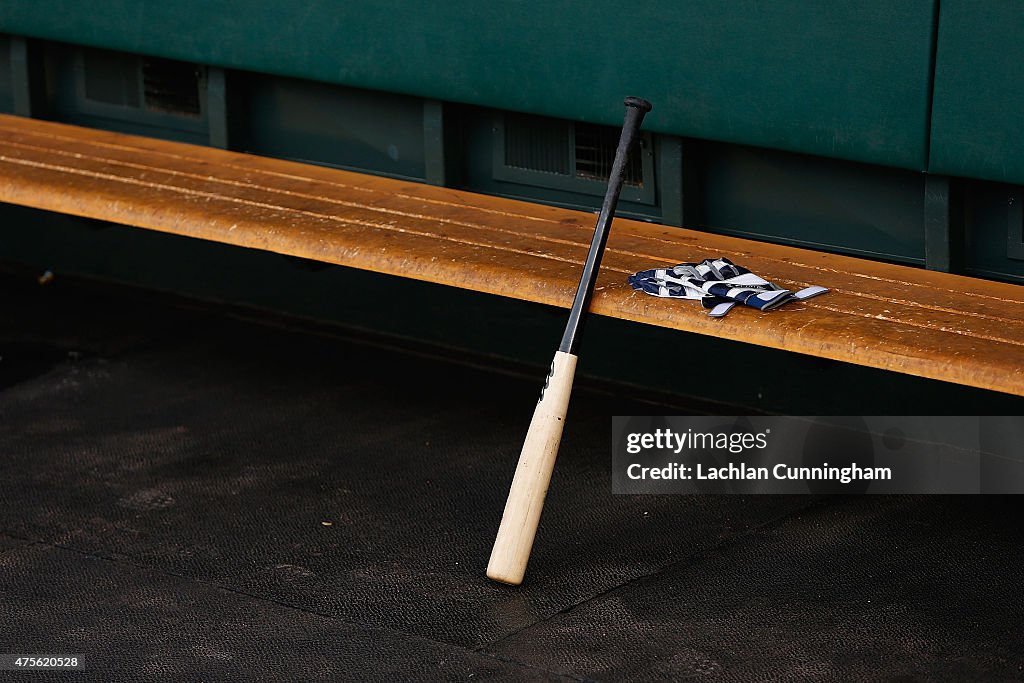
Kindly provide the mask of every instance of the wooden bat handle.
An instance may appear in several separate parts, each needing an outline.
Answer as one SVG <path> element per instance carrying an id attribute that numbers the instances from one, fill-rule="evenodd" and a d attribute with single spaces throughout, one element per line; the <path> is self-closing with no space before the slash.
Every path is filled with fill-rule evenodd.
<path id="1" fill-rule="evenodd" d="M 559 351 L 555 355 L 545 386 L 535 410 L 519 459 L 487 570 L 487 576 L 493 580 L 517 586 L 522 582 L 531 551 L 558 451 L 571 392 L 577 359 L 575 355 Z"/>

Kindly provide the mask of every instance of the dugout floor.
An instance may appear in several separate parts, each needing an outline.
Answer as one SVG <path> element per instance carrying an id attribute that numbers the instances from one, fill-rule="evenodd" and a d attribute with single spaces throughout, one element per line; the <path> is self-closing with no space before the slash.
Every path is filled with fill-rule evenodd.
<path id="1" fill-rule="evenodd" d="M 1023 501 L 1007 497 L 619 497 L 610 495 L 609 416 L 677 411 L 597 391 L 577 391 L 526 585 L 518 589 L 487 582 L 483 571 L 540 379 L 471 367 L 355 338 L 340 338 L 229 315 L 223 309 L 67 278 L 42 286 L 20 271 L 0 274 L 0 653 L 77 653 L 85 658 L 88 674 L 23 674 L 23 680 L 708 680 L 1010 680 L 1024 678 Z"/>

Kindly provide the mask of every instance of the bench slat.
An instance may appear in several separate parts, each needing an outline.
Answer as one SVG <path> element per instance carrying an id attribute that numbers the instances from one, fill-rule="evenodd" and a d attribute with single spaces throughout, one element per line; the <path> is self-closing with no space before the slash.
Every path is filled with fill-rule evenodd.
<path id="1" fill-rule="evenodd" d="M 593 228 L 593 214 L 213 149 L 0 115 L 0 201 L 327 262 L 564 307 L 570 305 Z M 1024 287 L 621 219 L 615 220 L 591 309 L 600 314 L 1024 396 Z M 795 287 L 817 284 L 832 288 L 831 294 L 767 314 L 740 307 L 723 319 L 710 319 L 696 303 L 659 299 L 632 291 L 624 277 L 637 270 L 724 255 L 774 281 Z"/>

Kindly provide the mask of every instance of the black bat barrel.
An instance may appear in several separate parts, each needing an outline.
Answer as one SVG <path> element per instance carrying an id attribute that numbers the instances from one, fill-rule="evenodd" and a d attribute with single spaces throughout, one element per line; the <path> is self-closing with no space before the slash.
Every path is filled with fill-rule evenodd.
<path id="1" fill-rule="evenodd" d="M 633 147 L 645 115 L 653 106 L 645 100 L 637 97 L 627 97 L 624 102 L 626 109 L 625 117 L 609 179 L 607 190 L 597 222 L 596 227 L 566 328 L 558 351 L 576 355 L 582 332 L 582 322 L 591 300 L 600 263 L 623 184 L 626 165 L 629 153 Z"/>

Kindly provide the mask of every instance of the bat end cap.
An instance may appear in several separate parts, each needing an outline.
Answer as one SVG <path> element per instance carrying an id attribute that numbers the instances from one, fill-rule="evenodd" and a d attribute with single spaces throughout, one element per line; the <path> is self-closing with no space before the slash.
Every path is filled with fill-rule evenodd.
<path id="1" fill-rule="evenodd" d="M 624 102 L 625 106 L 638 108 L 645 113 L 651 111 L 652 107 L 651 103 L 643 98 L 630 96 L 625 98 Z"/>

